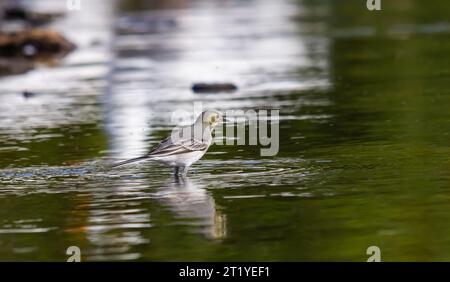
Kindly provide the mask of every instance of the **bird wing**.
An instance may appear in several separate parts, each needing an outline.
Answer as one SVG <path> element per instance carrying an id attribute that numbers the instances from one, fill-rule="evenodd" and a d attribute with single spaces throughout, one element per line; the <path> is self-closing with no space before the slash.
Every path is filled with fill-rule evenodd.
<path id="1" fill-rule="evenodd" d="M 117 163 L 112 166 L 113 168 L 127 164 L 136 162 L 148 159 L 162 157 L 187 153 L 198 151 L 206 151 L 211 143 L 212 140 L 210 134 L 208 140 L 199 140 L 192 138 L 189 134 L 189 138 L 176 138 L 174 142 L 172 135 L 162 141 L 152 150 L 148 154 L 144 156 L 132 159 Z"/>
<path id="2" fill-rule="evenodd" d="M 209 143 L 194 139 L 182 139 L 175 141 L 174 143 L 170 135 L 169 137 L 165 139 L 147 155 L 150 156 L 156 156 L 154 157 L 173 155 L 187 153 L 195 151 L 204 151 L 209 147 Z"/>

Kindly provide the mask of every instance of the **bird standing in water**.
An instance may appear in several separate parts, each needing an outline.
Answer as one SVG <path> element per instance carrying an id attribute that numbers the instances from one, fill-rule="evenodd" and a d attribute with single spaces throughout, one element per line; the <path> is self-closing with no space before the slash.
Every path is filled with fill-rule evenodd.
<path id="1" fill-rule="evenodd" d="M 171 135 L 165 139 L 147 154 L 147 155 L 114 164 L 113 167 L 117 167 L 127 164 L 145 160 L 153 160 L 161 162 L 174 168 L 174 174 L 186 175 L 187 172 L 190 166 L 201 158 L 207 151 L 212 142 L 212 133 L 217 125 L 223 118 L 221 113 L 217 111 L 209 110 L 201 113 L 192 125 L 179 128 L 173 131 Z"/>

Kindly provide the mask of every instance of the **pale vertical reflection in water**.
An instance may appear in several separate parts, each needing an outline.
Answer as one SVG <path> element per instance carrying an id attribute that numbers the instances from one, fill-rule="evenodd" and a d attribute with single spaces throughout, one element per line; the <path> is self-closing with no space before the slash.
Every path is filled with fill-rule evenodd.
<path id="1" fill-rule="evenodd" d="M 98 191 L 90 194 L 87 223 L 83 231 L 86 235 L 86 239 L 96 246 L 87 252 L 88 260 L 125 260 L 138 259 L 140 254 L 131 250 L 133 246 L 149 243 L 149 240 L 143 236 L 141 231 L 151 227 L 151 214 L 145 209 L 140 207 L 142 201 L 148 200 L 147 183 L 146 179 L 140 178 L 134 178 L 131 183 L 130 179 L 115 179 L 107 191 Z"/>
<path id="2" fill-rule="evenodd" d="M 146 106 L 144 95 L 139 94 L 139 90 L 134 92 L 130 91 L 122 92 L 117 93 L 115 90 L 111 90 L 108 101 L 105 101 L 107 111 L 106 118 L 107 128 L 110 135 L 110 139 L 111 149 L 115 158 L 120 159 L 127 159 L 145 154 L 148 148 L 147 137 L 150 132 L 148 129 L 148 121 L 152 111 Z M 140 90 L 145 93 L 146 90 Z"/>

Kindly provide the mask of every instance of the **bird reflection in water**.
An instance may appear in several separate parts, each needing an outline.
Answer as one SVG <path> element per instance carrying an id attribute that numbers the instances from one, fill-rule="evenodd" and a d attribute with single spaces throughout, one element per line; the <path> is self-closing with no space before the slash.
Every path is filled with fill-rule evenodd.
<path id="1" fill-rule="evenodd" d="M 227 236 L 226 219 L 226 215 L 221 212 L 217 207 L 214 199 L 210 193 L 204 187 L 205 185 L 196 180 L 192 180 L 185 176 L 174 176 L 174 180 L 165 187 L 162 187 L 158 194 L 159 201 L 173 212 L 178 219 L 193 219 L 188 223 L 195 227 L 194 231 L 203 234 L 205 237 L 213 239 L 223 239 Z"/>

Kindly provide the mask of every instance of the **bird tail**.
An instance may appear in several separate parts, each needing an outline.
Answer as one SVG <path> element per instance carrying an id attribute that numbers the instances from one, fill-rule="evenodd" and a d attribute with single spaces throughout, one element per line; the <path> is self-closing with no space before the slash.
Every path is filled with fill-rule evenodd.
<path id="1" fill-rule="evenodd" d="M 131 159 L 116 163 L 117 164 L 112 165 L 112 168 L 114 168 L 124 165 L 140 161 L 147 159 L 149 159 L 149 156 L 142 156 L 140 157 L 139 157 Z"/>

